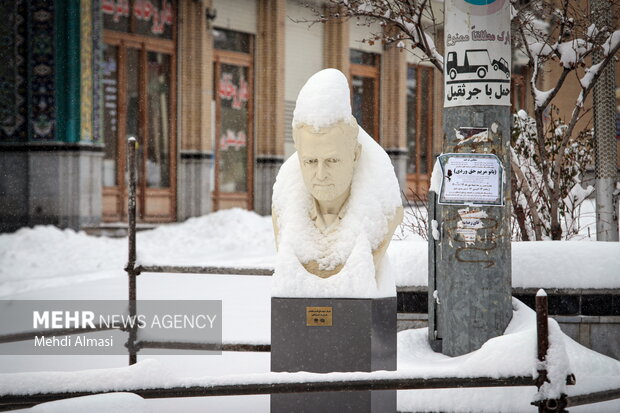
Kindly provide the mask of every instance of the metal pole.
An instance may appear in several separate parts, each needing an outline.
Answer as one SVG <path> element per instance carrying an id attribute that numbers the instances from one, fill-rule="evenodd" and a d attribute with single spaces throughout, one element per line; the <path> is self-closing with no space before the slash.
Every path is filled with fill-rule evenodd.
<path id="1" fill-rule="evenodd" d="M 615 64 L 613 60 L 604 70 L 594 87 L 594 117 L 595 151 L 596 227 L 598 241 L 619 241 L 618 222 L 618 197 L 614 195 L 617 179 L 617 154 L 615 122 L 616 118 L 615 85 Z M 594 22 L 597 28 L 612 27 L 611 1 L 607 0 L 591 0 L 590 4 Z M 599 63 L 604 57 L 598 49 L 593 55 L 593 64 Z"/>
<path id="2" fill-rule="evenodd" d="M 445 25 L 444 92 L 443 127 L 444 135 L 443 154 L 467 154 L 476 160 L 487 154 L 497 155 L 505 177 L 493 190 L 504 191 L 497 195 L 501 205 L 489 206 L 476 201 L 475 197 L 488 189 L 482 187 L 469 191 L 468 195 L 474 202 L 468 200 L 450 205 L 436 205 L 436 212 L 440 240 L 434 240 L 436 258 L 434 283 L 437 293 L 433 299 L 429 296 L 429 315 L 433 314 L 437 321 L 432 332 L 437 331 L 443 354 L 457 356 L 479 349 L 488 340 L 502 334 L 512 317 L 511 290 L 510 169 L 509 147 L 511 134 L 510 95 L 511 50 L 510 35 L 510 2 L 506 1 L 499 7 L 500 2 L 471 2 L 460 0 L 445 0 L 444 5 Z M 453 178 L 446 170 L 442 179 L 445 186 Z"/>
<path id="3" fill-rule="evenodd" d="M 128 274 L 128 280 L 129 284 L 128 289 L 129 295 L 128 299 L 129 311 L 129 316 L 133 318 L 136 314 L 136 277 L 138 274 L 136 270 L 136 187 L 137 170 L 136 151 L 137 142 L 135 138 L 131 137 L 128 141 L 128 156 L 129 178 L 128 205 L 128 262 L 125 269 Z M 129 332 L 128 340 L 126 345 L 129 353 L 129 366 L 137 362 L 136 346 L 135 345 L 137 337 L 137 323 L 132 323 Z"/>
<path id="4" fill-rule="evenodd" d="M 428 246 L 428 292 L 428 339 L 432 349 L 437 352 L 441 352 L 442 336 L 439 330 L 441 326 L 438 321 L 439 307 L 440 302 L 435 292 L 439 290 L 437 283 L 436 265 L 437 261 L 437 254 L 436 249 L 438 240 L 435 239 L 433 230 L 438 231 L 435 227 L 438 219 L 437 214 L 437 204 L 436 206 L 437 194 L 433 191 L 428 191 L 428 209 L 427 214 Z"/>

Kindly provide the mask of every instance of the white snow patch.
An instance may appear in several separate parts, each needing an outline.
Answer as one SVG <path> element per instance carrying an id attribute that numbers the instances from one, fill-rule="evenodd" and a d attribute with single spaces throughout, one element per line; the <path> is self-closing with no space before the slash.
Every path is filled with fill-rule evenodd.
<path id="1" fill-rule="evenodd" d="M 553 53 L 553 48 L 546 43 L 544 42 L 535 42 L 528 45 L 530 51 L 533 57 L 534 56 L 548 56 Z"/>
<path id="2" fill-rule="evenodd" d="M 311 76 L 302 88 L 299 93 L 293 115 L 293 128 L 301 124 L 306 124 L 312 126 L 317 130 L 335 123 L 342 120 L 349 122 L 352 120 L 352 115 L 348 82 L 346 77 L 340 70 L 328 68 L 320 71 Z"/>
<path id="3" fill-rule="evenodd" d="M 48 288 L 126 275 L 123 269 L 127 261 L 127 238 L 118 239 L 90 236 L 83 232 L 76 232 L 70 229 L 61 230 L 53 226 L 37 226 L 33 228 L 23 228 L 14 233 L 0 235 L 0 297 L 38 289 Z M 191 219 L 181 223 L 162 225 L 153 230 L 137 232 L 137 261 L 144 264 L 189 265 L 207 265 L 237 267 L 273 268 L 275 248 L 271 219 L 246 210 L 230 209 Z"/>
<path id="4" fill-rule="evenodd" d="M 617 47 L 620 42 L 620 30 L 615 30 L 609 37 L 606 41 L 602 46 L 603 50 L 605 56 L 608 56 L 611 51 Z"/>
<path id="5" fill-rule="evenodd" d="M 580 79 L 580 83 L 582 87 L 582 88 L 587 89 L 590 85 L 593 79 L 597 74 L 600 70 L 602 63 L 603 62 L 596 64 L 593 65 L 585 71 L 584 76 Z"/>
<path id="6" fill-rule="evenodd" d="M 439 161 L 439 157 L 436 158 L 434 165 L 433 170 L 431 175 L 429 191 L 432 191 L 439 195 L 440 193 L 441 187 L 443 180 L 443 171 Z"/>
<path id="7" fill-rule="evenodd" d="M 427 328 L 403 331 L 398 334 L 398 371 L 420 371 L 427 377 L 445 376 L 472 377 L 476 376 L 501 377 L 510 375 L 537 376 L 536 313 L 517 300 L 513 298 L 513 317 L 503 335 L 489 340 L 477 351 L 458 357 L 449 357 L 432 351 L 428 342 L 428 332 Z M 575 342 L 560 331 L 554 320 L 550 320 L 550 347 L 547 359 L 550 376 L 559 383 L 553 390 L 565 391 L 568 395 L 577 395 L 620 387 L 620 362 L 592 351 Z M 422 390 L 398 391 L 398 411 L 434 411 L 457 412 L 469 411 L 484 412 L 526 412 L 537 411 L 530 403 L 536 396 L 536 387 L 514 388 Z M 577 378 L 576 386 L 564 386 L 567 372 L 573 372 Z M 597 405 L 589 405 L 589 410 Z"/>
<path id="8" fill-rule="evenodd" d="M 537 241 L 535 242 L 512 242 L 512 286 L 516 288 L 620 288 L 620 243 L 572 241 Z M 388 250 L 395 270 L 397 286 L 427 286 L 428 268 L 427 243 L 422 241 L 392 241 Z"/>
<path id="9" fill-rule="evenodd" d="M 138 233 L 137 247 L 139 263 L 160 264 L 201 265 L 207 262 L 212 265 L 223 266 L 263 268 L 273 266 L 272 261 L 264 258 L 275 254 L 275 243 L 271 219 L 250 211 L 234 208 L 195 218 L 191 218 L 182 223 L 161 226 L 151 231 Z"/>
<path id="10" fill-rule="evenodd" d="M 534 87 L 535 101 L 537 107 L 542 107 L 549 97 L 553 91 L 553 89 L 551 89 L 547 91 L 542 91 Z"/>
<path id="11" fill-rule="evenodd" d="M 587 29 L 587 30 L 586 34 L 588 38 L 592 39 L 598 35 L 599 33 L 600 32 L 595 23 L 592 23 Z"/>
<path id="12" fill-rule="evenodd" d="M 592 44 L 582 39 L 574 39 L 567 42 L 560 43 L 556 48 L 560 55 L 560 59 L 562 63 L 563 67 L 570 69 L 575 67 L 577 63 L 583 60 L 583 56 L 592 48 Z"/>
<path id="13" fill-rule="evenodd" d="M 438 230 L 438 223 L 437 221 L 433 219 L 431 222 L 432 230 L 432 235 L 435 241 L 439 241 L 440 239 L 440 233 Z"/>

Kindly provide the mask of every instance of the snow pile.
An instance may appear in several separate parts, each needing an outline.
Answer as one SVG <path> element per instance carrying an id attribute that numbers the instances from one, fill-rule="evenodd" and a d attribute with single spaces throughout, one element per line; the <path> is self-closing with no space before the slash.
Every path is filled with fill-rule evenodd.
<path id="1" fill-rule="evenodd" d="M 33 413 L 81 413 L 85 412 L 92 413 L 124 413 L 128 412 L 137 413 L 145 413 L 150 411 L 147 407 L 143 398 L 133 393 L 109 393 L 72 398 L 45 403 L 35 406 L 29 410 Z"/>
<path id="2" fill-rule="evenodd" d="M 512 242 L 512 286 L 516 288 L 620 288 L 620 243 L 569 241 L 539 241 L 535 242 Z M 392 241 L 388 249 L 395 272 L 397 287 L 418 286 L 422 287 L 427 285 L 428 259 L 428 244 L 424 241 L 401 240 L 403 241 Z"/>
<path id="3" fill-rule="evenodd" d="M 253 212 L 236 208 L 222 211 L 196 218 L 191 218 L 180 224 L 173 224 L 161 226 L 151 231 L 138 233 L 137 254 L 139 263 L 157 264 L 202 265 L 206 264 L 218 266 L 247 267 L 269 267 L 273 265 L 271 257 L 275 254 L 275 244 L 272 225 L 270 217 L 263 217 Z"/>
<path id="4" fill-rule="evenodd" d="M 86 391 L 96 392 L 123 391 L 134 389 L 164 387 L 168 384 L 172 385 L 174 375 L 158 361 L 151 359 L 145 359 L 136 364 L 120 368 L 98 369 L 75 371 L 50 371 L 0 374 L 0 394 L 6 395 L 13 394 L 34 394 L 48 392 L 55 392 L 64 393 Z"/>
<path id="5" fill-rule="evenodd" d="M 557 241 L 541 241 L 537 242 L 512 242 L 512 287 L 530 288 L 534 287 L 547 288 L 620 288 L 620 243 L 601 242 Z"/>
<path id="6" fill-rule="evenodd" d="M 350 93 L 346 76 L 339 70 L 330 68 L 322 70 L 310 77 L 299 93 L 293 115 L 293 128 L 301 124 L 306 124 L 312 126 L 317 130 L 343 120 L 348 122 L 352 120 L 350 100 Z"/>
<path id="7" fill-rule="evenodd" d="M 620 387 L 620 362 L 587 349 L 563 334 L 554 320 L 549 319 L 550 343 L 546 366 L 553 385 L 547 384 L 538 395 L 534 387 L 400 391 L 398 397 L 398 411 L 434 411 L 457 412 L 465 411 L 488 412 L 520 412 L 537 411 L 529 402 L 542 397 L 554 397 L 563 392 L 570 396 L 606 390 Z M 476 377 L 537 376 L 536 313 L 518 300 L 513 299 L 513 317 L 504 334 L 488 341 L 477 351 L 458 357 L 451 357 L 433 352 L 428 343 L 428 329 L 407 330 L 398 334 L 398 371 L 423 371 L 426 377 L 455 376 L 460 377 Z M 576 374 L 577 382 L 576 386 L 565 386 L 565 380 L 568 373 Z"/>
<path id="8" fill-rule="evenodd" d="M 485 377 L 498 378 L 510 376 L 525 376 L 536 377 L 538 367 L 536 341 L 536 313 L 518 300 L 513 299 L 513 317 L 504 334 L 504 335 L 490 339 L 480 349 L 458 357 L 450 357 L 433 351 L 428 342 L 428 328 L 401 331 L 398 335 L 398 371 L 418 371 L 424 377 Z M 569 371 L 569 363 L 564 356 L 556 362 L 555 355 L 564 351 L 564 340 L 569 339 L 560 332 L 559 334 L 550 334 L 549 366 L 554 369 L 548 374 L 565 374 L 561 383 L 565 383 L 566 375 Z M 554 320 L 550 319 L 548 324 L 558 326 Z M 620 372 L 620 362 L 617 366 Z"/>
<path id="9" fill-rule="evenodd" d="M 121 273 L 127 258 L 127 245 L 125 240 L 92 237 L 84 233 L 71 230 L 61 230 L 51 225 L 32 228 L 23 228 L 14 233 L 0 235 L 0 297 L 18 292 L 69 284 L 108 277 Z"/>
<path id="10" fill-rule="evenodd" d="M 382 297 L 396 295 L 387 256 L 383 258 L 380 274 L 375 275 L 372 251 L 380 245 L 388 230 L 388 223 L 401 203 L 399 188 L 390 159 L 382 148 L 360 127 L 358 138 L 362 151 L 353 178 L 349 200 L 345 206 L 346 210 L 337 230 L 323 234 L 316 228 L 309 215 L 313 200 L 303 181 L 297 154 L 293 154 L 282 166 L 276 180 L 273 196 L 273 208 L 278 217 L 281 236 L 273 284 L 273 296 L 294 297 L 352 297 L 363 298 Z M 308 262 L 314 260 L 326 268 L 334 268 L 341 264 L 345 264 L 339 273 L 326 279 L 320 278 L 306 271 L 300 262 Z M 328 256 L 323 256 L 325 251 L 329 251 Z"/>
<path id="11" fill-rule="evenodd" d="M 61 230 L 53 226 L 38 226 L 33 228 L 23 228 L 12 234 L 0 234 L 0 297 L 33 290 L 126 275 L 123 269 L 127 261 L 127 238 L 119 239 L 90 236 L 83 232 L 76 232 L 69 229 Z M 239 267 L 273 267 L 275 248 L 271 219 L 246 210 L 232 209 L 217 212 L 176 224 L 162 225 L 152 231 L 141 231 L 137 233 L 137 255 L 139 263 L 175 265 L 205 265 Z"/>

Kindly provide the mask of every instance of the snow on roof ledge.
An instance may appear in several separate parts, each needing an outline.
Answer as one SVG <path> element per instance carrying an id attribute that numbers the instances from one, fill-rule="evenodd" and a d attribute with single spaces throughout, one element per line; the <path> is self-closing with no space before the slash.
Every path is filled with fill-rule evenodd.
<path id="1" fill-rule="evenodd" d="M 547 295 L 547 294 L 544 289 L 543 290 L 542 288 L 537 291 L 536 297 L 546 297 Z"/>

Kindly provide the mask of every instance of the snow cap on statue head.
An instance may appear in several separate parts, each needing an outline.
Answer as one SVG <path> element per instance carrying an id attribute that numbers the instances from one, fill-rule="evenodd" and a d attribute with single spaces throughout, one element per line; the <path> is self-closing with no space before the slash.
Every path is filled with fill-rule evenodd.
<path id="1" fill-rule="evenodd" d="M 294 112 L 292 126 L 296 128 L 302 125 L 312 126 L 316 131 L 343 121 L 357 128 L 357 123 L 352 114 L 350 99 L 350 91 L 347 78 L 340 70 L 329 68 L 319 71 L 310 77 L 300 91 L 298 95 Z"/>

